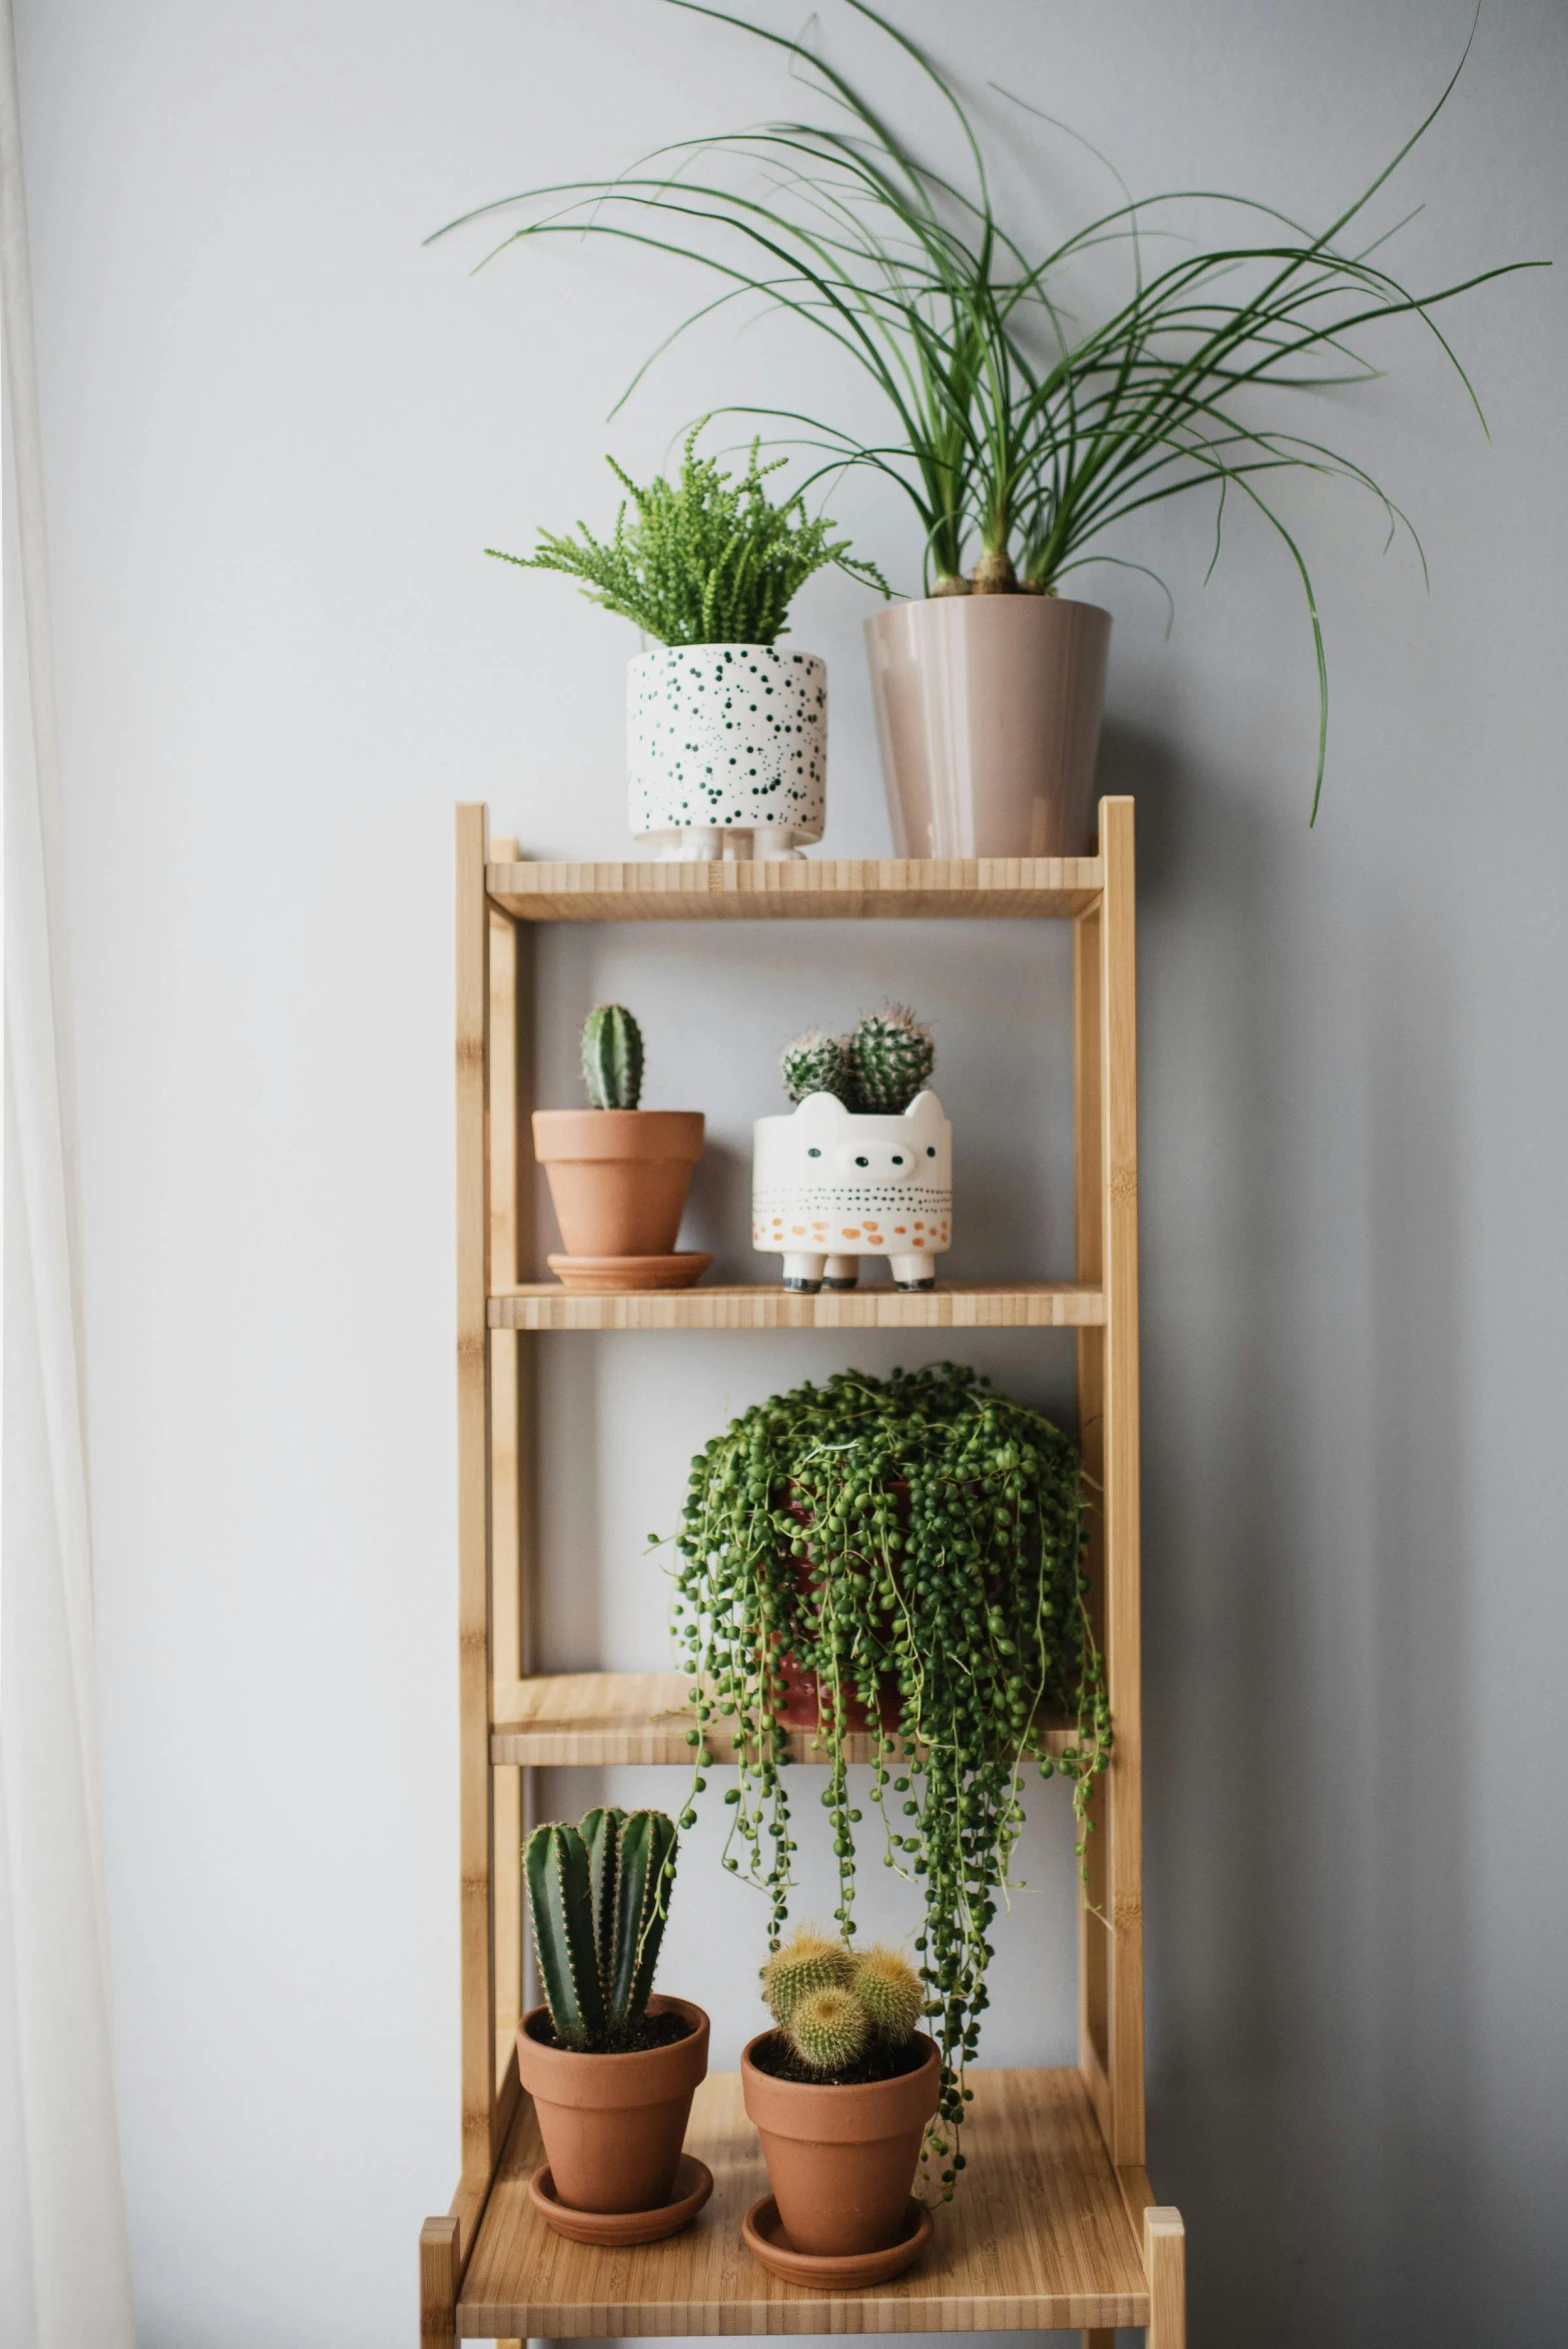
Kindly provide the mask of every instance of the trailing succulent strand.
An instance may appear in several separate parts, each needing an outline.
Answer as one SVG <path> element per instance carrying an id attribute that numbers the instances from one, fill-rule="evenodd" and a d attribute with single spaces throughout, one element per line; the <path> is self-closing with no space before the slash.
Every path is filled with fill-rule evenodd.
<path id="1" fill-rule="evenodd" d="M 900 1115 L 931 1080 L 936 1053 L 930 1031 L 907 1007 L 890 1004 L 880 1013 L 863 1015 L 851 1035 L 835 1039 L 818 1028 L 810 1028 L 783 1049 L 780 1066 L 790 1099 L 797 1103 L 817 1090 L 832 1093 L 852 1112 Z"/>
<path id="2" fill-rule="evenodd" d="M 667 645 L 739 643 L 769 645 L 785 630 L 789 604 L 802 583 L 829 564 L 889 594 L 878 568 L 849 554 L 849 540 L 833 539 L 834 524 L 822 517 L 808 517 L 800 495 L 774 505 L 764 481 L 788 461 L 781 457 L 760 465 L 758 441 L 752 443 L 747 470 L 738 483 L 714 461 L 695 455 L 695 442 L 709 418 L 702 418 L 686 439 L 680 476 L 674 484 L 657 476 L 647 488 L 639 487 L 612 458 L 607 461 L 628 494 L 618 512 L 613 539 L 602 543 L 580 522 L 576 538 L 543 532 L 531 557 L 485 551 L 521 567 L 559 571 L 582 581 L 589 600 L 633 620 L 647 635 Z"/>
<path id="3" fill-rule="evenodd" d="M 615 2048 L 645 2015 L 661 1945 L 678 1844 L 676 1826 L 663 1812 L 595 1808 L 577 1826 L 556 1822 L 535 1827 L 524 1848 L 525 1874 L 541 1983 L 556 2035 L 567 2046 L 594 2051 Z"/>
<path id="4" fill-rule="evenodd" d="M 784 1657 L 815 1677 L 823 1714 L 824 1804 L 839 1869 L 838 1929 L 852 1941 L 860 1809 L 850 1801 L 845 1721 L 853 1699 L 864 1706 L 874 1744 L 872 1784 L 884 1864 L 920 1884 L 926 1911 L 915 1954 L 943 2066 L 942 2098 L 922 2159 L 936 2162 L 945 2195 L 962 2163 L 958 2137 L 984 2009 L 991 1926 L 1021 1828 L 1024 1765 L 1069 1778 L 1076 1823 L 1075 1849 L 1086 1875 L 1089 1794 L 1112 1741 L 1102 1664 L 1087 1607 L 1081 1460 L 1069 1439 L 1034 1412 L 995 1394 L 973 1370 L 943 1364 L 883 1379 L 848 1371 L 745 1411 L 694 1460 L 679 1531 L 674 1623 L 696 1717 L 693 1805 L 711 1761 L 707 1726 L 717 1716 L 732 1722 L 738 1760 L 724 1864 L 769 1892 L 771 1948 L 777 1949 L 788 1908 L 796 1843 L 785 1787 Z M 1058 1759 L 1048 1749 L 1065 1721 L 1069 1736 Z M 781 1979 L 770 1970 L 769 1999 L 778 2014 Z M 883 1701 L 896 1698 L 896 1726 L 884 1726 Z"/>
<path id="5" fill-rule="evenodd" d="M 643 1075 L 643 1043 L 639 1026 L 632 1014 L 620 1005 L 608 1004 L 596 1007 L 589 1015 L 582 1033 L 581 1053 L 582 1071 L 591 1106 L 598 1109 L 635 1110 L 639 1104 Z"/>

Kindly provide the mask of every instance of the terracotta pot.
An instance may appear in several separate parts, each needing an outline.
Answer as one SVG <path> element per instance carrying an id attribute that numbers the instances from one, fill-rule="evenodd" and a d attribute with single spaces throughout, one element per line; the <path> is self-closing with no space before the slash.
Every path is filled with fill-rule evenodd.
<path id="1" fill-rule="evenodd" d="M 567 2207 L 596 2212 L 645 2212 L 661 2208 L 671 2199 L 694 2091 L 707 2072 L 710 2018 L 698 2006 L 679 1999 L 656 1996 L 649 2001 L 649 2014 L 677 2012 L 694 2026 L 687 2038 L 663 2047 L 627 2054 L 594 2054 L 550 2046 L 534 2036 L 532 2026 L 549 2018 L 543 2005 L 525 2016 L 517 2034 L 519 2077 L 523 2087 L 533 2098 L 556 2198 Z"/>
<path id="2" fill-rule="evenodd" d="M 866 622 L 874 703 L 896 853 L 901 857 L 948 858 L 1080 855 L 1090 853 L 1095 828 L 1094 785 L 1111 617 L 1098 607 L 1057 597 L 991 594 L 934 598 L 888 606 Z"/>
<path id="3" fill-rule="evenodd" d="M 835 2256 L 886 2249 L 908 2231 L 908 2203 L 924 2131 L 938 2104 L 940 2067 L 936 2044 L 924 2038 L 925 2060 L 919 2068 L 894 2080 L 858 2086 L 824 2086 L 775 2078 L 755 2065 L 752 2054 L 770 2034 L 761 2034 L 742 2053 L 744 2107 L 759 2131 L 780 2218 L 791 2245 L 796 2251 Z"/>
<path id="4" fill-rule="evenodd" d="M 705 1119 L 701 1112 L 584 1109 L 533 1113 L 535 1159 L 543 1166 L 567 1253 L 574 1257 L 665 1256 L 674 1250 L 693 1166 L 702 1155 Z"/>

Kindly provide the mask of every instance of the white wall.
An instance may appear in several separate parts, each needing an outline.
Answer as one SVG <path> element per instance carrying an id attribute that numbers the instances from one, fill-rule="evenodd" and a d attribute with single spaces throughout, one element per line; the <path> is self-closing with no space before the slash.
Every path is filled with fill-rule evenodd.
<path id="1" fill-rule="evenodd" d="M 820 354 L 785 333 L 715 331 L 678 354 L 612 429 L 604 412 L 690 282 L 608 248 L 530 250 L 470 281 L 472 248 L 419 240 L 471 202 L 787 103 L 778 72 L 737 38 L 644 0 L 18 0 L 67 781 L 108 1845 L 128 2185 L 145 2349 L 368 2349 L 411 2337 L 413 2234 L 456 2174 L 449 835 L 452 800 L 480 795 L 534 853 L 621 854 L 620 622 L 478 553 L 608 509 L 602 452 L 649 467 L 687 416 L 721 398 L 833 399 Z M 1333 759 L 1321 825 L 1306 831 L 1314 697 L 1295 586 L 1263 533 L 1240 528 L 1206 592 L 1207 515 L 1169 509 L 1141 547 L 1179 590 L 1176 634 L 1129 574 L 1089 575 L 1117 614 L 1103 783 L 1138 794 L 1141 852 L 1152 2136 L 1157 2187 L 1188 2215 L 1197 2341 L 1455 2349 L 1561 2331 L 1564 1902 L 1561 1814 L 1564 831 L 1562 273 L 1483 292 L 1452 321 L 1492 420 L 1491 447 L 1416 334 L 1393 341 L 1394 380 L 1340 404 L 1331 427 L 1419 519 L 1433 590 L 1346 497 L 1307 499 L 1334 671 Z M 964 930 L 580 937 L 551 943 L 545 1003 L 561 1099 L 569 1028 L 611 989 L 644 1013 L 654 1100 L 706 1105 L 717 1135 L 694 1220 L 734 1266 L 744 1253 L 743 1142 L 785 1032 L 901 990 L 936 1016 L 967 1183 L 961 1269 L 991 1272 L 1068 1247 L 1060 938 Z M 1321 220 L 1393 150 L 1446 75 L 1468 25 L 1464 4 L 1280 10 L 1256 0 L 990 0 L 961 12 L 911 0 L 898 17 L 1111 148 L 1138 186 L 1231 184 Z M 553 1349 L 552 1658 L 658 1661 L 660 1590 L 640 1537 L 672 1514 L 683 1456 L 734 1406 L 843 1358 L 826 1340 L 566 1339 Z M 1511 257 L 1562 254 L 1565 16 L 1552 0 L 1492 0 L 1458 94 L 1410 172 L 1404 269 L 1426 285 Z M 802 596 L 796 634 L 832 667 L 831 849 L 886 849 L 852 587 L 827 580 Z M 1047 1805 L 1030 1836 L 1045 1894 L 1010 1928 L 992 2054 L 1049 2054 L 1067 2043 L 1066 1838 Z M 691 1855 L 668 1965 L 737 2039 L 761 1910 Z M 987 100 L 1040 212 L 1098 192 L 1083 158 Z M 1070 1395 L 1062 1345 L 1001 1338 L 963 1351 L 1048 1404 Z M 908 526 L 856 487 L 837 512 L 912 584 Z M 938 1349 L 862 1344 L 870 1366 Z"/>

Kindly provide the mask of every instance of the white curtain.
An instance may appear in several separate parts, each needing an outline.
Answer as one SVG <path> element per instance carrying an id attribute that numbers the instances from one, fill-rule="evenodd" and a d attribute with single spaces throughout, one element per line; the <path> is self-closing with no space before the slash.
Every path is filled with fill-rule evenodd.
<path id="1" fill-rule="evenodd" d="M 11 0 L 0 0 L 0 240 L 6 391 L 3 482 L 5 634 L 3 1480 L 0 1484 L 0 2344 L 15 2349 L 127 2349 L 135 2342 L 117 2123 L 98 1805 L 91 1568 L 73 1222 L 57 779 L 39 431 Z"/>

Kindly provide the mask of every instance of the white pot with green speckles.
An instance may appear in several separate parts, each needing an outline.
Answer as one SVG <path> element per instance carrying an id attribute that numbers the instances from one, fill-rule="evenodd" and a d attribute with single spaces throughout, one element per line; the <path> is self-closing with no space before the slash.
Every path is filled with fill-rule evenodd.
<path id="1" fill-rule="evenodd" d="M 781 645 L 716 644 L 659 647 L 630 661 L 628 676 L 629 818 L 634 834 L 667 856 L 699 859 L 792 853 L 821 839 L 825 820 L 827 678 L 823 660 Z"/>

